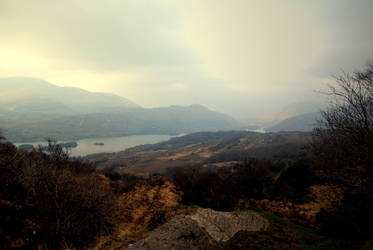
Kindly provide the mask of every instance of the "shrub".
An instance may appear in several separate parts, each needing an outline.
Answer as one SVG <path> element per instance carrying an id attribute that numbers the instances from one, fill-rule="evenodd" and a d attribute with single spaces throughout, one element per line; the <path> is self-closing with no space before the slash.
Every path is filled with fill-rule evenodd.
<path id="1" fill-rule="evenodd" d="M 21 246 L 27 248 L 43 245 L 48 248 L 55 249 L 66 247 L 80 248 L 93 242 L 96 236 L 108 234 L 114 230 L 119 217 L 118 213 L 117 200 L 104 176 L 100 174 L 88 165 L 77 161 L 70 161 L 63 150 L 55 148 L 47 154 L 40 151 L 26 152 L 18 151 L 12 146 L 5 144 L 0 144 L 0 152 L 2 156 L 0 160 L 0 209 L 3 215 L 0 221 L 0 229 L 4 233 L 0 235 L 0 242 L 5 246 L 15 239 L 21 239 Z M 49 147 L 57 147 L 55 144 Z"/>
<path id="2" fill-rule="evenodd" d="M 172 172 L 171 177 L 174 182 L 183 192 L 182 203 L 189 205 L 198 205 L 203 207 L 207 207 L 220 210 L 233 210 L 240 199 L 244 199 L 248 200 L 252 198 L 257 199 L 262 199 L 269 198 L 272 190 L 273 182 L 271 175 L 266 171 L 272 166 L 271 162 L 251 160 L 235 166 L 212 170 L 197 167 L 185 168 Z"/>
<path id="3" fill-rule="evenodd" d="M 331 86 L 329 93 L 331 104 L 328 109 L 322 112 L 322 117 L 319 128 L 314 131 L 315 139 L 312 148 L 315 163 L 315 167 L 327 183 L 338 185 L 344 190 L 344 198 L 342 204 L 320 214 L 319 218 L 323 232 L 331 235 L 348 238 L 372 238 L 373 236 L 369 227 L 373 222 L 373 171 L 372 167 L 373 161 L 373 63 L 369 61 L 364 69 L 351 73 L 343 73 L 336 77 L 336 86 Z"/>
<path id="4" fill-rule="evenodd" d="M 306 198 L 308 193 L 308 188 L 316 183 L 316 177 L 309 161 L 305 159 L 299 159 L 293 163 L 284 171 L 280 175 L 275 184 L 273 194 L 273 198 L 284 201 L 290 201 L 294 203 L 302 203 L 306 202 Z"/>

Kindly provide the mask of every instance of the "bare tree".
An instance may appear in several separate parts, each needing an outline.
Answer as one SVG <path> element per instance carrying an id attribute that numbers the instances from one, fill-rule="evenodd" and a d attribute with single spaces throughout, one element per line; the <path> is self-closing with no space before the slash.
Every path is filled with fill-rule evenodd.
<path id="1" fill-rule="evenodd" d="M 343 73 L 335 77 L 336 85 L 329 86 L 329 90 L 326 94 L 330 96 L 330 105 L 328 109 L 321 112 L 322 116 L 318 128 L 314 130 L 315 140 L 312 146 L 314 157 L 314 167 L 317 172 L 328 184 L 338 185 L 344 191 L 342 203 L 334 205 L 331 209 L 323 211 L 319 214 L 320 228 L 324 233 L 345 238 L 365 239 L 372 238 L 371 227 L 373 220 L 373 172 L 372 166 L 373 162 L 373 62 L 368 62 L 364 69 L 350 73 Z"/>
<path id="2" fill-rule="evenodd" d="M 373 62 L 368 62 L 363 70 L 347 73 L 343 72 L 338 76 L 335 77 L 336 81 L 336 86 L 329 86 L 329 90 L 326 94 L 330 96 L 330 105 L 328 109 L 321 112 L 322 116 L 318 128 L 313 131 L 317 139 L 313 147 L 315 153 L 321 155 L 326 159 L 332 159 L 339 164 L 354 164 L 356 165 L 365 164 L 373 161 L 373 66 Z"/>

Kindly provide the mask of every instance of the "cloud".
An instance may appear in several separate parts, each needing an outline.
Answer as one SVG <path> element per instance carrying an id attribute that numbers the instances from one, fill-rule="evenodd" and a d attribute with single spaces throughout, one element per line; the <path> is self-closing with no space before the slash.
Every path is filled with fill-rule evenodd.
<path id="1" fill-rule="evenodd" d="M 184 105 L 200 103 L 215 109 L 237 115 L 255 115 L 262 112 L 275 113 L 283 106 L 306 98 L 317 99 L 312 90 L 318 90 L 330 75 L 336 74 L 341 67 L 348 71 L 360 66 L 368 59 L 373 59 L 373 33 L 369 31 L 373 25 L 373 2 L 369 0 L 350 1 L 346 0 L 283 1 L 273 0 L 184 0 L 67 0 L 61 1 L 39 0 L 28 1 L 20 0 L 0 0 L 0 76 L 29 76 L 43 78 L 56 84 L 80 87 L 93 91 L 114 92 L 146 106 Z"/>
<path id="2" fill-rule="evenodd" d="M 249 1 L 243 0 L 231 1 L 223 0 L 218 3 L 212 0 L 192 1 L 190 8 L 185 11 L 185 26 L 190 44 L 202 55 L 208 70 L 216 78 L 231 82 L 235 85 L 240 84 L 246 85 L 249 92 L 252 85 L 255 90 L 261 85 L 264 89 L 298 79 L 301 73 L 313 65 L 320 56 L 325 46 L 322 42 L 323 32 L 314 24 L 318 22 L 313 5 L 294 1 Z"/>
<path id="3" fill-rule="evenodd" d="M 373 60 L 373 34 L 372 30 L 373 22 L 373 17 L 372 13 L 373 5 L 373 1 L 369 0 L 360 0 L 356 1 L 342 0 L 334 0 L 332 1 L 319 1 L 319 16 L 322 26 L 325 31 L 325 35 L 324 42 L 326 45 L 325 51 L 319 61 L 310 68 L 309 72 L 321 77 L 328 77 L 340 73 L 341 69 L 349 72 L 362 67 L 367 60 Z"/>
<path id="4" fill-rule="evenodd" d="M 3 41 L 8 47 L 29 48 L 43 52 L 44 56 L 57 57 L 61 61 L 68 61 L 76 63 L 97 70 L 125 70 L 130 68 L 174 65 L 183 65 L 191 60 L 188 49 L 178 37 L 178 20 L 172 15 L 172 11 L 167 6 L 150 1 L 140 0 L 131 0 L 125 1 L 109 0 L 104 3 L 98 0 L 66 1 L 45 1 L 47 0 L 21 1 L 4 1 L 0 7 L 7 6 L 7 15 L 0 23 L 0 28 L 7 36 Z"/>

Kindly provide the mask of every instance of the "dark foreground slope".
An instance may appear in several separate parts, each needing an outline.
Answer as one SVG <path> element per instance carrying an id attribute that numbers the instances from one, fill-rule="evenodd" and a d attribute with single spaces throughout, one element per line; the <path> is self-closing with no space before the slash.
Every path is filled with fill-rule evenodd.
<path id="1" fill-rule="evenodd" d="M 143 249 L 147 246 L 151 246 L 155 249 L 168 245 L 176 245 L 181 249 L 260 249 L 264 246 L 270 249 L 338 249 L 338 244 L 354 249 L 350 242 L 319 235 L 315 226 L 316 216 L 323 208 L 333 212 L 333 204 L 341 199 L 329 199 L 334 196 L 324 190 L 341 190 L 327 185 L 315 184 L 314 178 L 307 161 L 291 160 L 297 156 L 286 154 L 283 159 L 273 154 L 284 146 L 291 148 L 291 141 L 299 142 L 308 134 L 300 133 L 282 133 L 266 135 L 237 131 L 239 132 L 199 133 L 187 136 L 183 139 L 154 145 L 135 148 L 127 151 L 142 152 L 142 156 L 160 151 L 174 156 L 170 143 L 177 149 L 195 148 L 197 155 L 200 142 L 207 151 L 222 153 L 220 150 L 238 149 L 243 146 L 257 149 L 274 147 L 268 157 L 277 160 L 248 160 L 233 162 L 203 162 L 195 167 L 175 168 L 180 171 L 168 172 L 166 176 L 152 176 L 145 178 L 123 174 L 104 168 L 102 172 L 80 161 L 72 160 L 55 144 L 49 154 L 36 151 L 31 152 L 19 150 L 9 143 L 5 143 L 0 139 L 0 212 L 0 248 L 5 249 L 124 249 L 128 247 Z M 208 209 L 200 209 L 196 206 L 225 210 L 227 212 L 219 212 Z M 288 222 L 288 219 L 296 223 L 301 223 L 304 227 Z M 360 247 L 365 242 L 361 239 L 356 246 Z M 251 144 L 244 142 L 251 138 Z M 283 160 L 286 164 L 277 164 Z M 277 218 L 273 213 L 284 218 Z M 207 167 L 215 164 L 215 168 Z M 300 148 L 298 154 L 304 151 Z"/>

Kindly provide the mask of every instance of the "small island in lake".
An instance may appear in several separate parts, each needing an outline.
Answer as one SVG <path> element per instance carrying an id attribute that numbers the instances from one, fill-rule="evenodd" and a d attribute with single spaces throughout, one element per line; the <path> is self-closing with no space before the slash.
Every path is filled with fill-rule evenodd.
<path id="1" fill-rule="evenodd" d="M 34 148 L 33 145 L 29 144 L 22 144 L 18 146 L 18 149 L 23 150 L 32 150 Z"/>
<path id="2" fill-rule="evenodd" d="M 59 145 L 63 148 L 74 148 L 78 146 L 77 142 L 73 141 L 73 142 L 60 143 L 57 145 Z"/>
<path id="3" fill-rule="evenodd" d="M 97 142 L 95 143 L 94 144 L 94 145 L 99 146 L 104 146 L 104 143 L 102 142 Z"/>

